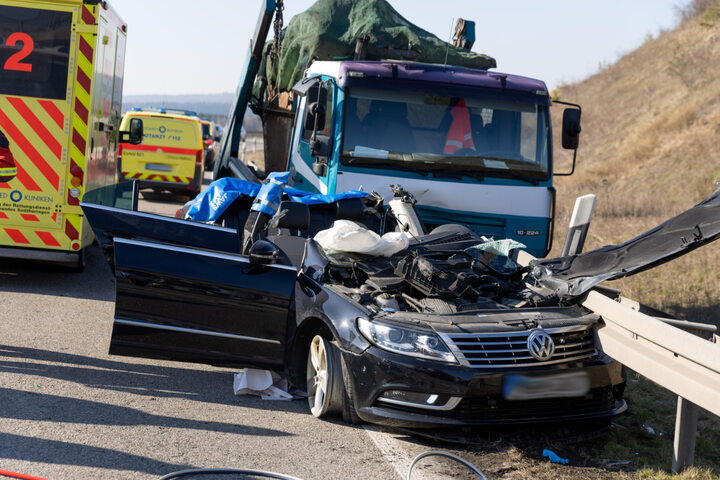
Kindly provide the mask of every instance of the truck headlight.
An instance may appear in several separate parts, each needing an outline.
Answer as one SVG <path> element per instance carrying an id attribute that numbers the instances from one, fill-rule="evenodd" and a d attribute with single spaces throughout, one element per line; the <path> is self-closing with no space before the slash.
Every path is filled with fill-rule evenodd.
<path id="1" fill-rule="evenodd" d="M 432 332 L 420 331 L 388 324 L 376 321 L 372 322 L 364 318 L 358 318 L 358 328 L 365 338 L 378 347 L 391 352 L 415 357 L 451 363 L 458 363 L 457 359 L 440 337 Z"/>

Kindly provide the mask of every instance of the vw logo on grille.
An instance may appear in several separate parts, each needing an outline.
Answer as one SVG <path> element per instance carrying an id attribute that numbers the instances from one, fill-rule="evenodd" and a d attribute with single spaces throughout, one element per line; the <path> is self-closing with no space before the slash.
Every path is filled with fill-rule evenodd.
<path id="1" fill-rule="evenodd" d="M 546 361 L 550 359 L 554 353 L 555 346 L 551 336 L 543 330 L 537 329 L 531 332 L 527 340 L 527 348 L 530 354 L 539 361 Z"/>

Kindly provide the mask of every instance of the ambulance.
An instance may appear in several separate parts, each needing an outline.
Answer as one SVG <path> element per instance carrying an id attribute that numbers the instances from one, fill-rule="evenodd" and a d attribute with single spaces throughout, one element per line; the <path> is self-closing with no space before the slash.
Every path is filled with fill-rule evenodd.
<path id="1" fill-rule="evenodd" d="M 202 187 L 204 168 L 203 161 L 205 152 L 201 125 L 196 113 L 189 111 L 180 111 L 152 108 L 136 108 L 124 114 L 120 129 L 129 130 L 131 122 L 141 120 L 143 125 L 143 144 L 135 145 L 129 142 L 120 142 L 119 147 L 119 155 L 118 172 L 120 181 L 137 181 L 140 188 L 151 188 L 156 191 L 167 190 L 193 197 L 199 193 Z"/>
<path id="2" fill-rule="evenodd" d="M 80 271 L 85 267 L 85 248 L 93 242 L 93 235 L 79 205 L 84 192 L 116 182 L 116 156 L 120 125 L 124 62 L 127 26 L 107 2 L 84 0 L 52 0 L 34 1 L 0 0 L 0 130 L 7 141 L 4 167 L 13 174 L 0 177 L 0 257 L 20 258 L 66 263 Z"/>
<path id="3" fill-rule="evenodd" d="M 202 130 L 202 135 L 205 151 L 204 164 L 207 169 L 213 169 L 214 161 L 216 142 L 214 140 L 214 129 L 212 120 L 201 119 L 200 122 Z"/>

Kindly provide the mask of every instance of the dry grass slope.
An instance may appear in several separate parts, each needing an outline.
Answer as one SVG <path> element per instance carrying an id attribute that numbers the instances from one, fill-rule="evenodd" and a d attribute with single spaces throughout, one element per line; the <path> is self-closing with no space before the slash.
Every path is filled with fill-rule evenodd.
<path id="1" fill-rule="evenodd" d="M 606 69 L 580 83 L 564 86 L 553 93 L 563 99 L 583 105 L 583 130 L 576 175 L 558 178 L 558 226 L 553 254 L 558 253 L 562 244 L 573 200 L 578 195 L 593 193 L 598 195 L 595 217 L 589 233 L 587 249 L 623 241 L 641 233 L 709 196 L 720 177 L 720 2 L 706 0 L 696 12 L 691 12 L 678 28 L 647 42 Z M 710 245 L 662 267 L 615 283 L 626 295 L 688 319 L 720 324 L 720 245 Z M 570 157 L 555 145 L 558 166 L 569 165 Z M 554 123 L 559 126 L 561 110 L 556 108 Z"/>

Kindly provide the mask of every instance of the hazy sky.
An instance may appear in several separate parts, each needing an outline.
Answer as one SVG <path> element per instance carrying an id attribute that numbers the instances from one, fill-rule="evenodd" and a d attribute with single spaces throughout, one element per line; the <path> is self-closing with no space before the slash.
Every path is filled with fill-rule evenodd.
<path id="1" fill-rule="evenodd" d="M 473 50 L 496 58 L 499 71 L 543 79 L 552 90 L 560 82 L 579 80 L 597 71 L 600 65 L 610 62 L 641 44 L 648 33 L 656 37 L 659 29 L 672 27 L 676 20 L 676 5 L 685 4 L 688 0 L 543 0 L 488 1 L 484 0 L 389 0 L 393 7 L 408 20 L 444 39 L 448 38 L 454 18 L 460 17 L 476 21 L 476 40 Z M 188 94 L 234 92 L 239 80 L 245 56 L 263 0 L 171 0 L 113 0 L 112 4 L 129 25 L 124 95 L 151 94 Z M 311 5 L 315 0 L 285 0 L 285 22 Z"/>

